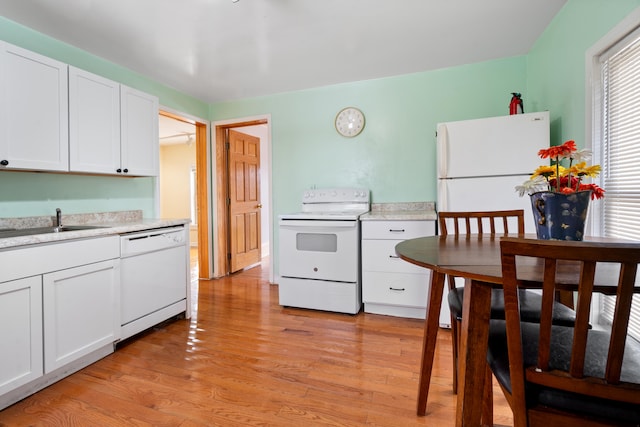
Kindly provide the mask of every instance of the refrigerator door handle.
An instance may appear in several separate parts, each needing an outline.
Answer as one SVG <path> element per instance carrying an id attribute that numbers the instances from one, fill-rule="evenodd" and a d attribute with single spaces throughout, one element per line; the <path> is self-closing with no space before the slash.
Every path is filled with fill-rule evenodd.
<path id="1" fill-rule="evenodd" d="M 437 130 L 437 140 L 436 138 L 437 147 L 438 177 L 443 178 L 447 177 L 447 164 L 449 156 L 448 155 L 448 132 L 446 124 L 439 124 Z"/>

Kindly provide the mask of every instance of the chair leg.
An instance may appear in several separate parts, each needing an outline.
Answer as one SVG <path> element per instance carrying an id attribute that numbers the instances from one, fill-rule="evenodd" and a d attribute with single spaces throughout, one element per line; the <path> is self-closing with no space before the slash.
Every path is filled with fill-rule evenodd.
<path id="1" fill-rule="evenodd" d="M 451 327 L 452 349 L 452 388 L 453 394 L 457 394 L 458 370 L 458 362 L 459 340 L 459 336 L 460 326 L 458 321 L 454 315 L 450 313 L 451 319 Z M 447 280 L 449 291 L 455 288 L 455 277 L 447 275 Z"/>
<path id="2" fill-rule="evenodd" d="M 487 362 L 485 371 L 484 388 L 484 393 L 482 404 L 482 426 L 493 426 L 493 395 L 492 372 Z"/>
<path id="3" fill-rule="evenodd" d="M 457 394 L 458 370 L 459 337 L 459 322 L 452 314 L 451 319 L 451 328 L 452 350 L 452 364 L 453 362 L 452 371 L 453 383 L 452 388 L 454 394 Z"/>

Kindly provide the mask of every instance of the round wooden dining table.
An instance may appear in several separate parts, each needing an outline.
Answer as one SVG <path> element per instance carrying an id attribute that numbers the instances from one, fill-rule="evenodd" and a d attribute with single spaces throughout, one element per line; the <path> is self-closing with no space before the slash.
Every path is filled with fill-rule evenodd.
<path id="1" fill-rule="evenodd" d="M 481 235 L 459 236 L 448 235 L 416 238 L 404 241 L 396 245 L 396 254 L 404 260 L 432 270 L 427 306 L 417 406 L 417 415 L 425 415 L 432 367 L 439 324 L 439 316 L 446 275 L 465 278 L 465 282 L 459 362 L 456 426 L 479 426 L 481 418 L 491 300 L 491 288 L 502 286 L 502 272 L 500 250 L 500 236 Z M 525 287 L 540 288 L 542 280 L 542 267 L 538 259 L 518 259 L 518 279 Z M 607 294 L 616 294 L 618 268 L 604 268 L 597 271 L 594 289 Z M 558 268 L 558 281 L 569 291 L 574 290 L 579 276 L 579 267 L 574 263 L 567 262 Z M 603 238 L 584 238 L 589 241 L 614 242 L 630 242 L 621 239 Z M 535 235 L 519 236 L 535 239 Z"/>

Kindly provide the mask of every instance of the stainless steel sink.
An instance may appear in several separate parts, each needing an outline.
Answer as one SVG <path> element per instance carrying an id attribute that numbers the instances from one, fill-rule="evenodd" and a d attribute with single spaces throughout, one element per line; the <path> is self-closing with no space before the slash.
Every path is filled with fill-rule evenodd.
<path id="1" fill-rule="evenodd" d="M 51 227 L 55 230 L 53 232 L 75 231 L 82 230 L 84 230 L 106 228 L 105 226 L 80 225 L 64 225 L 60 227 Z"/>
<path id="2" fill-rule="evenodd" d="M 32 235 L 43 234 L 56 233 L 72 231 L 87 230 L 92 229 L 107 228 L 102 226 L 82 225 L 64 225 L 60 227 L 49 226 L 51 227 L 43 227 L 20 229 L 0 231 L 0 238 L 17 237 Z"/>

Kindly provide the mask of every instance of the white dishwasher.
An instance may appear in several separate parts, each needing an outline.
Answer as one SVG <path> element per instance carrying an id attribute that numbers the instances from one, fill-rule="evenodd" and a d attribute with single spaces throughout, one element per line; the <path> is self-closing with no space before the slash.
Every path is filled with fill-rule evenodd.
<path id="1" fill-rule="evenodd" d="M 121 235 L 121 339 L 127 338 L 187 310 L 188 278 L 188 237 L 185 226 L 149 230 Z"/>

